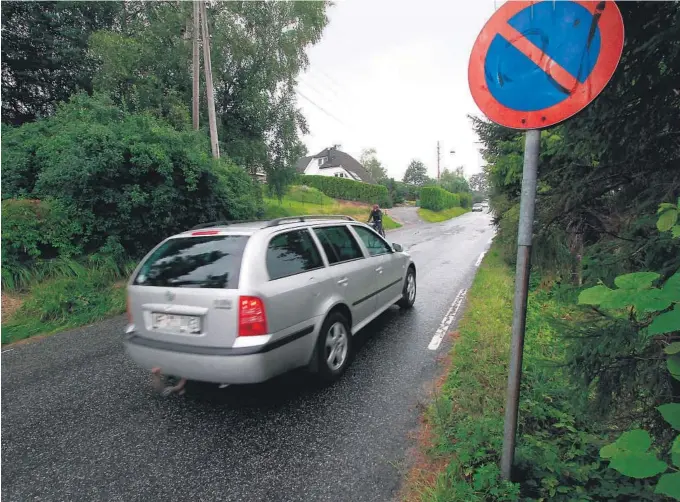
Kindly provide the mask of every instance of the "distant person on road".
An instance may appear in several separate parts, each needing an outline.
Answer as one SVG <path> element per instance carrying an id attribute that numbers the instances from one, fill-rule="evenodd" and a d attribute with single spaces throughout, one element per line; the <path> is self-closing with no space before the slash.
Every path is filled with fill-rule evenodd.
<path id="1" fill-rule="evenodd" d="M 384 237 L 384 233 L 383 226 L 382 222 L 383 214 L 378 204 L 374 204 L 373 208 L 369 216 L 368 223 L 372 222 L 375 229 L 380 235 Z"/>

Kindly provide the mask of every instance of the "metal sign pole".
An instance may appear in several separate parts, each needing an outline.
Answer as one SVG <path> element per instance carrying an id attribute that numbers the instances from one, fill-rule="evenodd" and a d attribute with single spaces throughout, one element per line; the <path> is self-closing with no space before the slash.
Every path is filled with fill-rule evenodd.
<path id="1" fill-rule="evenodd" d="M 509 481 L 514 460 L 523 354 L 530 269 L 530 265 L 538 167 L 540 144 L 540 131 L 533 129 L 526 132 L 518 234 L 518 244 L 513 312 L 511 348 L 505 414 L 503 447 L 501 461 L 501 476 Z"/>

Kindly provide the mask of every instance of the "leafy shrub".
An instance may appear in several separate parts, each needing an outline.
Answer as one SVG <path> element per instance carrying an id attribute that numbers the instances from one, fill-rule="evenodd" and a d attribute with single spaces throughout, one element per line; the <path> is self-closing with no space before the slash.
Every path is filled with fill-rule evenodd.
<path id="1" fill-rule="evenodd" d="M 393 203 L 394 204 L 400 204 L 406 201 L 415 201 L 418 197 L 420 189 L 418 186 L 409 184 L 391 178 L 383 180 L 379 183 L 388 189 L 389 196 Z"/>
<path id="2" fill-rule="evenodd" d="M 77 225 L 68 220 L 67 214 L 58 205 L 51 201 L 47 201 L 23 199 L 8 199 L 2 201 L 2 259 L 3 265 L 25 265 L 37 259 L 50 259 L 59 256 L 66 257 L 79 254 L 80 250 L 78 246 L 74 241 L 80 230 Z"/>
<path id="3" fill-rule="evenodd" d="M 133 256 L 142 254 L 168 234 L 186 229 L 198 223 L 220 219 L 244 219 L 254 217 L 262 208 L 261 190 L 243 169 L 234 166 L 227 160 L 213 160 L 210 154 L 209 140 L 205 134 L 189 130 L 176 130 L 159 119 L 145 114 L 132 114 L 117 109 L 107 97 L 76 95 L 68 103 L 61 106 L 55 116 L 36 123 L 2 130 L 3 174 L 3 197 L 29 196 L 42 199 L 52 197 L 70 210 L 83 230 L 82 249 L 87 253 L 120 245 Z"/>
<path id="4" fill-rule="evenodd" d="M 473 195 L 469 192 L 461 192 L 457 194 L 459 196 L 460 200 L 460 207 L 468 209 L 471 208 L 473 199 Z"/>
<path id="5" fill-rule="evenodd" d="M 598 312 L 608 310 L 612 312 L 610 324 L 627 324 L 632 342 L 627 345 L 627 352 L 612 361 L 631 359 L 638 365 L 624 374 L 636 377 L 623 379 L 619 370 L 617 381 L 606 373 L 607 363 L 591 376 L 600 395 L 606 392 L 622 401 L 627 398 L 627 408 L 636 407 L 648 416 L 638 418 L 634 425 L 643 425 L 651 429 L 660 441 L 662 457 L 658 457 L 657 448 L 652 448 L 652 437 L 648 431 L 638 428 L 623 433 L 615 442 L 605 446 L 600 451 L 600 457 L 610 461 L 609 467 L 625 475 L 638 479 L 659 479 L 654 492 L 680 501 L 680 434 L 680 403 L 676 403 L 680 366 L 680 269 L 664 282 L 654 287 L 661 279 L 661 275 L 654 272 L 635 272 L 617 276 L 612 289 L 602 283 L 584 290 L 579 294 L 579 304 L 598 306 Z M 680 198 L 678 204 L 664 203 L 659 206 L 657 228 L 662 232 L 670 232 L 674 238 L 680 237 L 680 225 L 677 226 Z M 659 406 L 660 397 L 671 401 Z M 599 350 L 601 355 L 611 357 L 610 353 Z M 603 389 L 602 380 L 609 384 Z M 667 358 L 660 355 L 662 349 Z"/>
<path id="6" fill-rule="evenodd" d="M 430 187 L 424 187 L 420 189 L 420 207 L 434 211 L 440 211 L 442 210 L 461 206 L 461 200 L 459 194 L 453 194 L 439 187 L 432 186 Z"/>
<path id="7" fill-rule="evenodd" d="M 384 207 L 392 207 L 387 188 L 381 185 L 373 185 L 348 179 L 329 176 L 309 175 L 301 175 L 298 180 L 299 183 L 316 188 L 328 196 L 333 198 L 352 201 L 359 201 L 367 203 L 377 203 Z"/>

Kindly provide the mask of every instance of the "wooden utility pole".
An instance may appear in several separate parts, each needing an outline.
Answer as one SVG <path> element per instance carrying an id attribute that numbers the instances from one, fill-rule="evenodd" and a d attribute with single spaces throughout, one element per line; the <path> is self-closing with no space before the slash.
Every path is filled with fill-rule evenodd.
<path id="1" fill-rule="evenodd" d="M 214 158 L 220 158 L 219 145 L 217 134 L 213 84 L 210 51 L 210 36 L 208 26 L 206 5 L 205 7 L 205 1 L 201 0 L 200 3 L 204 60 L 204 64 L 209 122 L 212 154 Z"/>
<path id="2" fill-rule="evenodd" d="M 440 143 L 438 140 L 437 145 L 437 179 L 439 182 L 440 178 Z"/>
<path id="3" fill-rule="evenodd" d="M 193 89 L 192 90 L 192 111 L 193 129 L 198 131 L 199 127 L 200 105 L 200 57 L 199 44 L 200 22 L 200 9 L 197 1 L 193 1 L 193 19 L 192 42 L 193 59 L 192 66 Z"/>

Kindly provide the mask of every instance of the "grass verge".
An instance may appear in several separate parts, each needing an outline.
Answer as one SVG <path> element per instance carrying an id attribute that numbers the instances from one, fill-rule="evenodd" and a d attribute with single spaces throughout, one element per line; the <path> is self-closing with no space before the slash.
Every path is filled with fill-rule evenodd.
<path id="1" fill-rule="evenodd" d="M 502 447 L 504 405 L 512 314 L 513 272 L 503 261 L 495 244 L 484 259 L 468 295 L 466 312 L 459 326 L 459 338 L 451 349 L 451 365 L 447 368 L 444 382 L 424 414 L 423 421 L 429 432 L 428 442 L 421 442 L 421 453 L 428 461 L 419 463 L 409 472 L 403 496 L 407 501 L 450 502 L 467 502 L 529 500 L 655 500 L 647 485 L 623 476 L 608 468 L 599 458 L 599 449 L 606 441 L 604 435 L 593 432 L 593 426 L 581 405 L 585 397 L 571 385 L 561 366 L 566 348 L 564 339 L 559 335 L 554 320 L 575 315 L 573 307 L 560 301 L 556 291 L 533 290 L 529 298 L 518 437 L 513 482 L 501 480 L 498 466 Z"/>
<path id="2" fill-rule="evenodd" d="M 431 223 L 435 223 L 445 221 L 456 217 L 466 213 L 471 210 L 459 207 L 455 207 L 441 211 L 432 211 L 427 209 L 421 208 L 418 209 L 418 213 L 421 218 L 425 221 Z"/>
<path id="3" fill-rule="evenodd" d="M 371 208 L 368 204 L 340 201 L 328 197 L 321 192 L 313 188 L 306 188 L 293 186 L 280 202 L 277 198 L 264 197 L 265 218 L 274 218 L 290 216 L 317 214 L 340 214 L 350 216 L 360 221 L 367 221 Z M 383 217 L 383 225 L 385 230 L 395 229 L 402 226 L 387 215 Z"/>
<path id="4" fill-rule="evenodd" d="M 91 263 L 87 266 L 72 264 L 68 272 L 28 285 L 28 290 L 21 295 L 3 293 L 3 299 L 14 299 L 18 304 L 3 317 L 1 338 L 2 346 L 39 335 L 46 335 L 89 324 L 125 311 L 125 289 L 123 284 L 117 281 L 128 275 L 133 267 L 131 263 L 121 267 L 112 263 L 96 266 Z"/>

